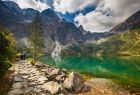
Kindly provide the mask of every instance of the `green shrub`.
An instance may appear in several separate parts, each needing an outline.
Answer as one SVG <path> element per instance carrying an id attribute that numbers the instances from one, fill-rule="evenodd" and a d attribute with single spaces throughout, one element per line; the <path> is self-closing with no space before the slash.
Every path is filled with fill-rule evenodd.
<path id="1" fill-rule="evenodd" d="M 1 25 L 0 26 L 0 77 L 6 72 L 11 65 L 11 63 L 14 57 L 16 52 L 14 47 L 15 43 L 15 40 L 13 36 L 6 28 Z"/>
<path id="2" fill-rule="evenodd" d="M 30 58 L 28 59 L 32 65 L 35 65 L 36 61 L 34 59 Z"/>

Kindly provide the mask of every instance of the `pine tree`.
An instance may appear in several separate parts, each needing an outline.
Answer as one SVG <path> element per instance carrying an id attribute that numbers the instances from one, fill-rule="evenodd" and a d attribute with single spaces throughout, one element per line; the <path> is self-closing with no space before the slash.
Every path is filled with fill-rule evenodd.
<path id="1" fill-rule="evenodd" d="M 37 13 L 32 22 L 30 25 L 29 31 L 29 35 L 28 38 L 30 43 L 30 47 L 34 60 L 36 60 L 39 55 L 43 54 L 44 50 L 44 35 L 43 31 L 41 18 L 39 14 L 40 13 Z"/>

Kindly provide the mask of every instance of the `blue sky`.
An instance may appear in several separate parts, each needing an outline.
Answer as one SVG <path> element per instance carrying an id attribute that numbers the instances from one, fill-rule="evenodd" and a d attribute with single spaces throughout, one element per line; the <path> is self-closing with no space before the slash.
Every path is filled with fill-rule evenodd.
<path id="1" fill-rule="evenodd" d="M 92 32 L 103 32 L 108 31 L 116 25 L 120 23 L 137 11 L 140 10 L 140 0 L 11 0 L 13 1 L 17 3 L 18 3 L 21 8 L 33 8 L 38 10 L 41 11 L 45 9 L 50 8 L 52 9 L 58 13 L 68 21 L 75 23 L 76 21 L 77 25 L 82 25 L 85 30 Z"/>
<path id="2" fill-rule="evenodd" d="M 60 16 L 64 17 L 67 21 L 72 22 L 74 23 L 74 19 L 77 15 L 81 14 L 85 15 L 95 10 L 96 7 L 94 6 L 88 6 L 83 9 L 78 11 L 76 11 L 73 13 L 71 13 L 67 12 L 63 14 L 64 13 L 59 12 Z"/>

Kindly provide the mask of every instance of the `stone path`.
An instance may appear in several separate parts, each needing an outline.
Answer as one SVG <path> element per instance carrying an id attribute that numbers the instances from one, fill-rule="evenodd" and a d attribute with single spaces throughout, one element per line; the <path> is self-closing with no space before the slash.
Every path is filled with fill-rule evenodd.
<path id="1" fill-rule="evenodd" d="M 56 85 L 53 89 L 56 89 L 53 91 L 52 92 L 52 93 L 56 93 L 56 90 L 58 91 L 60 87 L 60 85 L 56 82 L 49 82 L 48 84 L 48 80 L 45 74 L 45 72 L 42 72 L 36 68 L 26 61 L 22 61 L 18 62 L 15 66 L 15 70 L 14 75 L 12 88 L 11 89 L 8 93 L 8 95 L 23 95 L 21 94 L 30 95 L 50 95 L 48 94 L 50 93 L 45 91 L 48 90 L 48 91 L 52 89 L 48 89 L 50 88 L 46 89 L 46 86 L 51 85 Z"/>
<path id="2" fill-rule="evenodd" d="M 41 63 L 34 65 L 36 66 L 31 65 L 28 61 L 20 61 L 15 64 L 15 70 L 14 74 L 13 83 L 11 88 L 9 92 L 8 91 L 8 95 L 53 95 L 51 94 L 60 95 L 68 95 L 69 91 L 70 91 L 70 94 L 73 90 L 73 85 L 74 87 L 73 80 L 74 78 L 79 79 L 77 80 L 81 82 L 78 82 L 74 81 L 79 85 L 74 88 L 78 88 L 78 90 L 77 89 L 75 90 L 80 91 L 82 89 L 80 88 L 79 90 L 78 86 L 83 85 L 80 77 L 76 77 L 76 74 L 72 73 L 71 72 L 70 76 L 71 77 L 67 76 L 67 72 L 64 70 L 62 70 L 47 66 L 48 65 L 40 64 Z M 66 89 L 70 90 L 68 91 Z M 65 80 L 66 78 L 66 82 Z"/>

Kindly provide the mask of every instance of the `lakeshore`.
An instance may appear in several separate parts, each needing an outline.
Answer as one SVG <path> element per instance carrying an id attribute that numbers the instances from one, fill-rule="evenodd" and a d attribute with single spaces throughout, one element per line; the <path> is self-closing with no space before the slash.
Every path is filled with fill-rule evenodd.
<path id="1" fill-rule="evenodd" d="M 82 75 L 77 72 L 70 72 L 64 69 L 60 69 L 49 66 L 48 65 L 37 62 L 34 66 L 29 63 L 31 62 L 24 60 L 26 61 L 20 61 L 15 64 L 14 69 L 12 85 L 7 95 L 105 95 L 103 94 L 112 95 L 130 95 L 130 92 L 108 79 L 100 78 L 89 78 L 86 80 L 84 79 Z"/>

